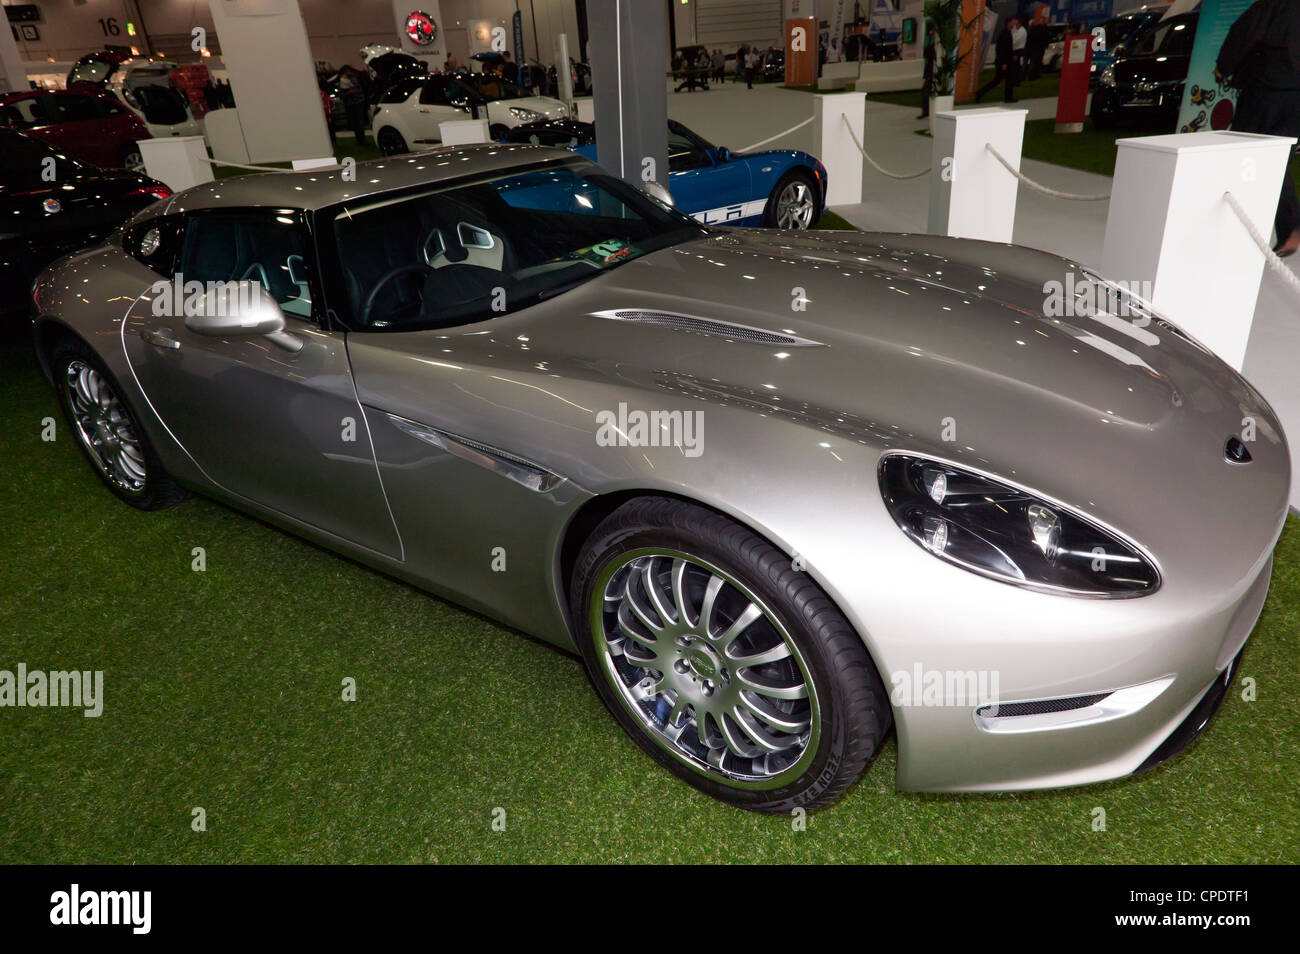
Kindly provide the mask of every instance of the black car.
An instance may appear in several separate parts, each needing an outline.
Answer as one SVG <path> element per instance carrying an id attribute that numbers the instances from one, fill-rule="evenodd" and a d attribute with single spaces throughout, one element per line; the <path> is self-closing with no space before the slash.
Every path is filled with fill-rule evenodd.
<path id="1" fill-rule="evenodd" d="M 1120 125 L 1163 127 L 1172 132 L 1176 124 L 1190 65 L 1199 14 L 1192 12 L 1166 18 L 1137 38 L 1102 73 L 1092 100 L 1091 115 L 1095 128 L 1108 129 Z"/>
<path id="2" fill-rule="evenodd" d="M 73 160 L 48 145 L 12 129 L 0 128 L 0 313 L 7 314 L 27 309 L 27 289 L 39 270 L 66 253 L 95 244 L 139 210 L 172 193 L 166 186 L 145 176 L 119 169 L 102 169 Z"/>

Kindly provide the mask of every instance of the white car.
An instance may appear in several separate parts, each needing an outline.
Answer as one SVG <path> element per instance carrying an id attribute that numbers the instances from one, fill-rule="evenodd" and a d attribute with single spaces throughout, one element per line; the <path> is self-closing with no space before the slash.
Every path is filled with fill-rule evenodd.
<path id="1" fill-rule="evenodd" d="M 171 85 L 171 74 L 178 64 L 168 60 L 129 59 L 115 64 L 95 55 L 81 58 L 70 72 L 67 83 L 69 90 L 77 83 L 92 83 L 132 110 L 149 130 L 153 138 L 164 138 L 172 136 L 200 136 L 204 133 L 201 120 L 195 118 L 186 98 Z"/>
<path id="2" fill-rule="evenodd" d="M 371 126 L 380 149 L 388 156 L 441 143 L 440 123 L 473 118 L 487 118 L 492 138 L 500 138 L 510 129 L 525 123 L 568 118 L 569 110 L 563 102 L 548 97 L 534 96 L 515 84 L 493 74 L 435 74 L 425 78 L 412 78 L 398 83 L 384 94 L 375 108 Z"/>

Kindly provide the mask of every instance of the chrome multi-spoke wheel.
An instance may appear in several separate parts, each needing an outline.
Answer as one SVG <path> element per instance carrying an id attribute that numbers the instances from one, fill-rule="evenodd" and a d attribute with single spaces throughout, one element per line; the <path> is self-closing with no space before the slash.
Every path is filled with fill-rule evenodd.
<path id="1" fill-rule="evenodd" d="M 590 625 L 604 673 L 625 706 L 659 745 L 688 766 L 732 787 L 776 788 L 803 774 L 817 746 L 822 721 L 817 694 L 797 645 L 760 599 L 738 580 L 702 559 L 678 551 L 652 549 L 627 552 L 604 568 L 593 591 Z"/>
<path id="2" fill-rule="evenodd" d="M 776 224 L 780 229 L 808 229 L 812 226 L 817 206 L 817 202 L 813 189 L 804 178 L 796 176 L 790 179 L 781 187 L 777 197 L 775 214 Z"/>
<path id="3" fill-rule="evenodd" d="M 65 383 L 76 431 L 83 445 L 104 476 L 116 487 L 128 494 L 143 494 L 147 486 L 148 471 L 144 449 L 128 411 L 105 377 L 83 360 L 75 359 L 66 364 Z"/>

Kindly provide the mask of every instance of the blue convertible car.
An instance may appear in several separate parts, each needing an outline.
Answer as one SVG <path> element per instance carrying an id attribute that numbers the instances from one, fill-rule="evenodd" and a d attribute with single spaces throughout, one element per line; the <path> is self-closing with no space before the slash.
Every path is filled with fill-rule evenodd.
<path id="1" fill-rule="evenodd" d="M 801 229 L 812 228 L 824 210 L 828 174 L 819 159 L 798 150 L 771 150 L 742 154 L 714 146 L 677 121 L 668 120 L 669 175 L 667 184 L 677 207 L 703 223 L 713 225 L 762 226 Z M 566 120 L 536 122 L 515 127 L 506 137 L 509 141 L 571 148 L 595 162 L 596 158 L 595 132 L 592 124 Z"/>

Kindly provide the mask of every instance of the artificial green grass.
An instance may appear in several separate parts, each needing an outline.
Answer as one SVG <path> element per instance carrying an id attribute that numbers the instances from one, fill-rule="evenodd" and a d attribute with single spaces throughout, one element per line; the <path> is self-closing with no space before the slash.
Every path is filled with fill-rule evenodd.
<path id="1" fill-rule="evenodd" d="M 1272 591 L 1241 671 L 1258 682 L 1259 700 L 1248 704 L 1234 691 L 1214 725 L 1187 754 L 1143 777 L 1062 792 L 954 797 L 901 794 L 894 790 L 895 745 L 891 738 L 868 773 L 835 805 L 808 818 L 807 831 L 793 831 L 791 819 L 747 814 L 701 795 L 651 762 L 615 725 L 590 688 L 578 660 L 201 498 L 152 515 L 119 504 L 92 474 L 59 416 L 58 440 L 41 442 L 42 419 L 59 413 L 23 338 L 10 336 L 0 346 L 0 637 L 0 667 L 104 669 L 105 712 L 96 720 L 71 709 L 0 709 L 0 863 L 333 862 L 1294 862 L 1300 860 L 1297 802 L 1300 690 L 1293 675 L 1300 646 L 1300 526 L 1292 520 L 1278 550 Z M 357 680 L 357 702 L 340 700 L 343 678 Z M 206 548 L 207 572 L 192 572 L 193 547 Z M 207 831 L 191 831 L 192 808 L 206 809 Z M 1107 809 L 1106 832 L 1091 830 L 1095 806 Z M 505 831 L 493 830 L 493 809 L 505 810 Z"/>
<path id="2" fill-rule="evenodd" d="M 1016 87 L 1016 95 L 1018 99 L 1029 99 L 1055 97 L 1059 96 L 1060 73 L 1045 73 L 1033 80 L 1026 80 Z M 880 102 L 921 109 L 921 88 L 912 90 L 868 93 L 868 102 Z M 999 87 L 987 94 L 985 101 L 985 105 L 995 105 L 1002 101 L 1003 89 Z M 990 68 L 982 72 L 980 82 L 981 88 L 993 79 L 995 71 Z"/>

